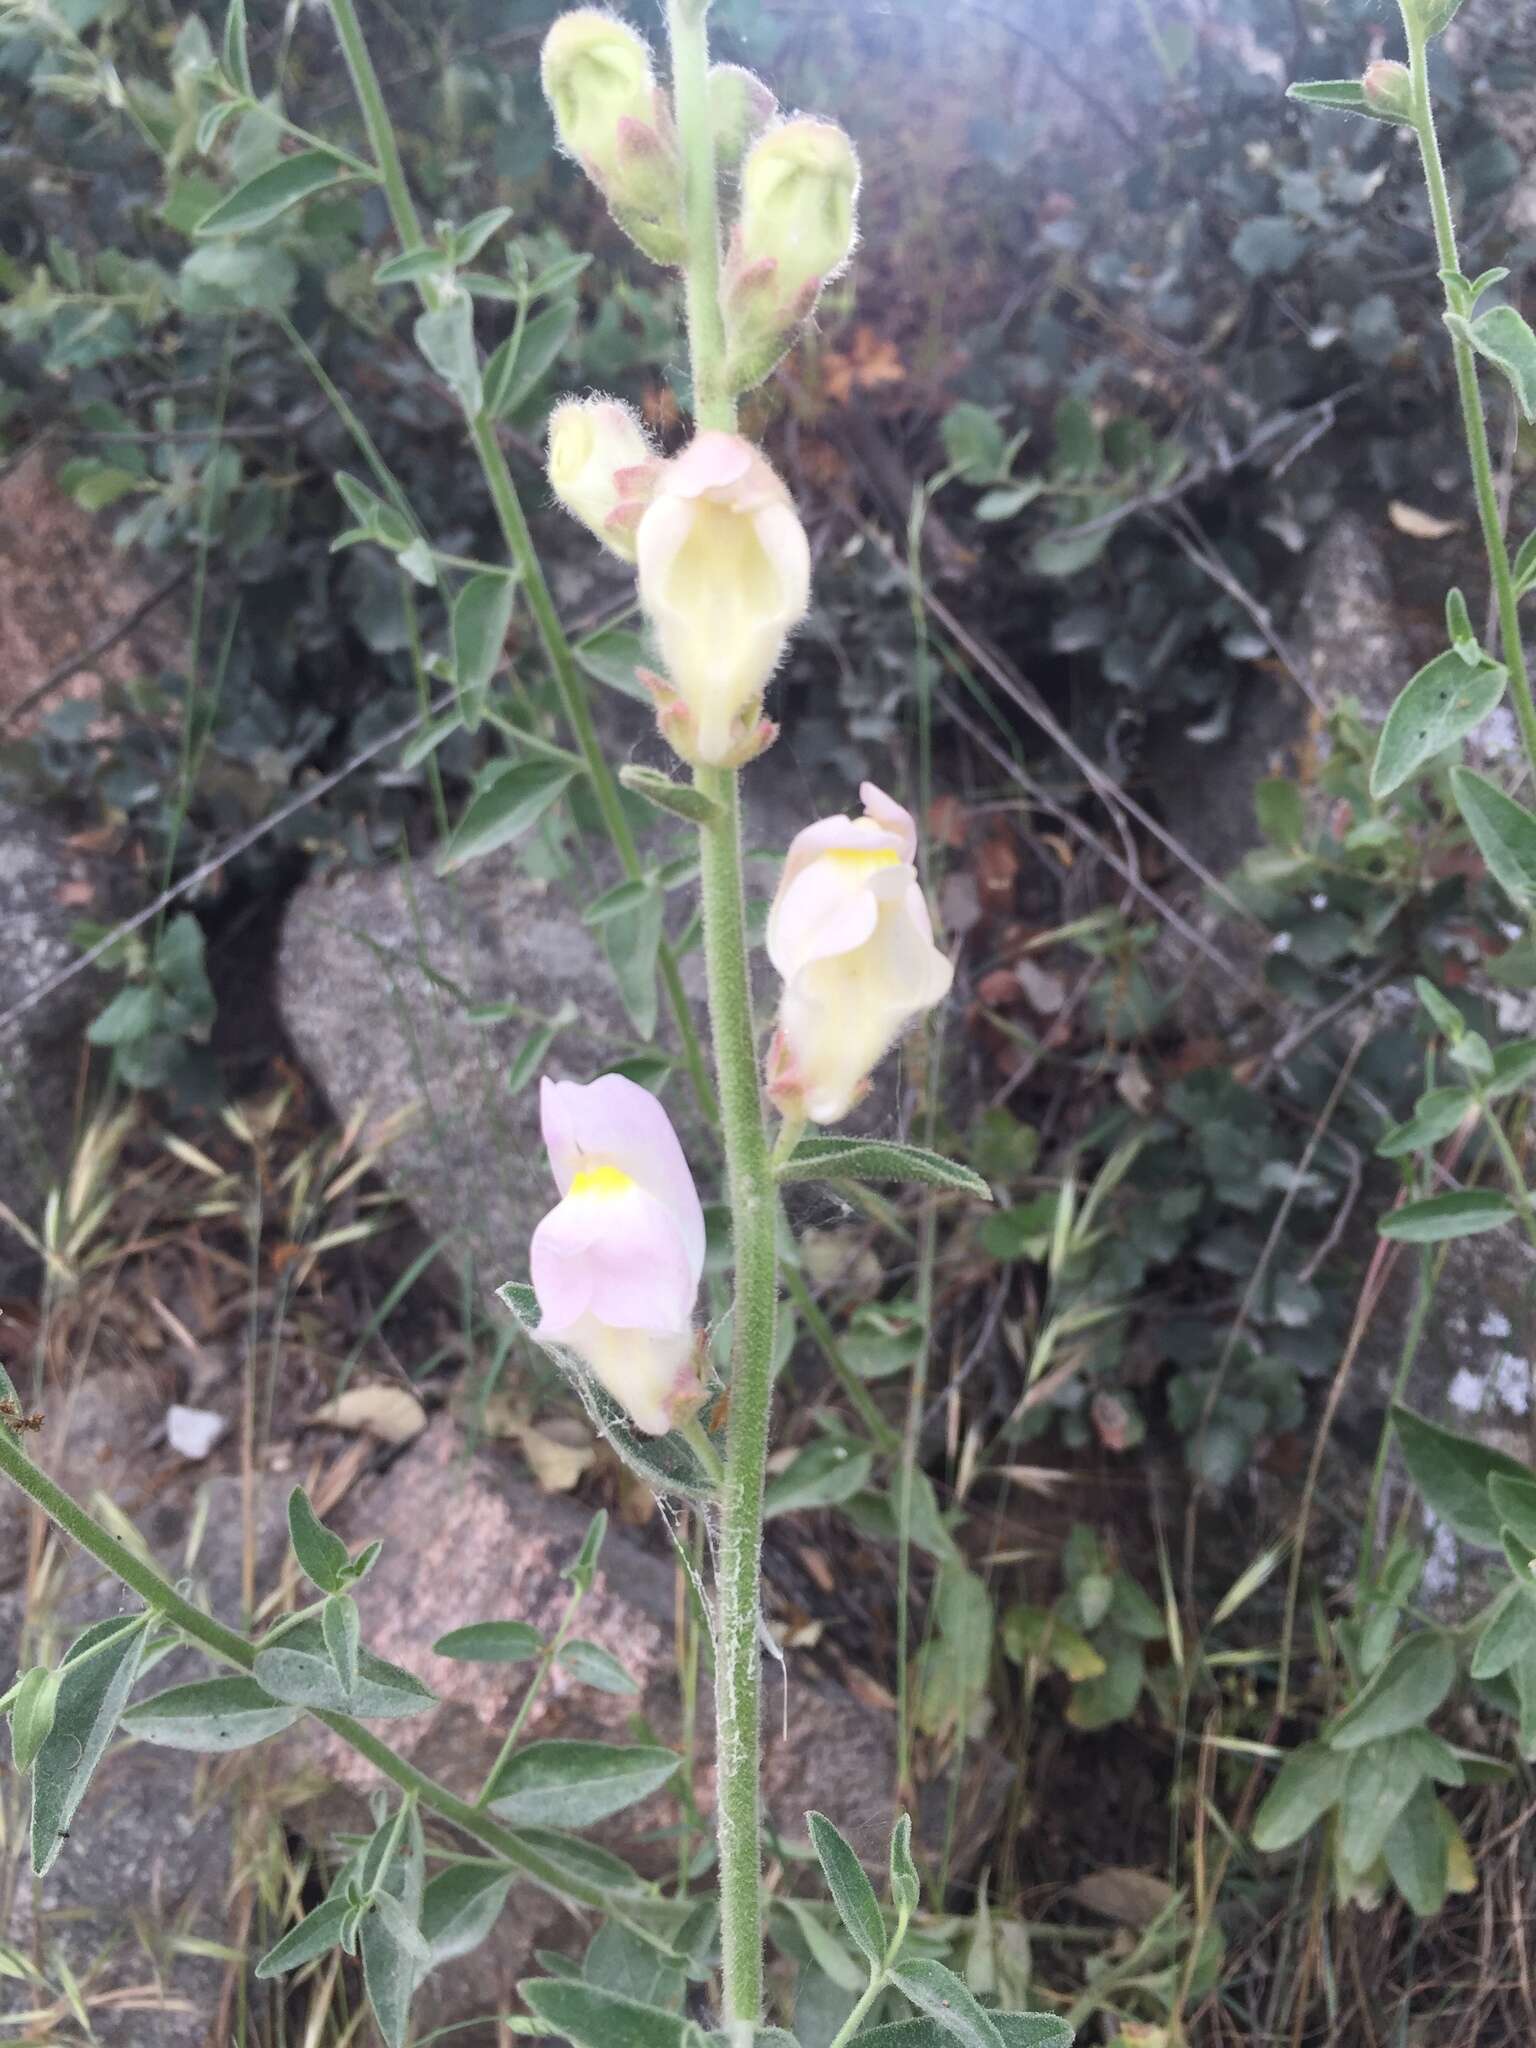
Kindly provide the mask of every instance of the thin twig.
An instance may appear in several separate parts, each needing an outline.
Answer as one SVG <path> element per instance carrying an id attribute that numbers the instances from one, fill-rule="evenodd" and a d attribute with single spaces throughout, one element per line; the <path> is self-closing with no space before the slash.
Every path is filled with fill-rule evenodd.
<path id="1" fill-rule="evenodd" d="M 26 692 L 0 716 L 0 732 L 17 724 L 41 702 L 77 674 L 91 666 L 142 623 L 159 605 L 175 593 L 190 577 L 193 566 L 189 561 L 146 597 L 134 610 L 117 621 L 93 642 L 59 664 Z"/>

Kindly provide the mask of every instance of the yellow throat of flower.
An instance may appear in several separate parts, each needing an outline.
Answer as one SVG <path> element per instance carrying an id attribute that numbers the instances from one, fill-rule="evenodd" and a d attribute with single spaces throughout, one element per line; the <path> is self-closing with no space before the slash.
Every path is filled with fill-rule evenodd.
<path id="1" fill-rule="evenodd" d="M 843 847 L 829 850 L 823 857 L 845 871 L 860 876 L 901 864 L 900 853 L 890 848 Z"/>
<path id="2" fill-rule="evenodd" d="M 630 1175 L 609 1164 L 583 1169 L 574 1176 L 569 1189 L 570 1196 L 582 1196 L 615 1197 L 629 1192 L 636 1184 Z"/>

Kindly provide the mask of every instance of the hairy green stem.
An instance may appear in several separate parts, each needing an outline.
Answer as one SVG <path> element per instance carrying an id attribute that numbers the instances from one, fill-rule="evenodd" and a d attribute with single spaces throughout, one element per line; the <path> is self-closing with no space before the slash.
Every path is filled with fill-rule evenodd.
<path id="1" fill-rule="evenodd" d="M 165 1620 L 209 1654 L 248 1674 L 254 1671 L 257 1646 L 194 1606 L 142 1556 L 105 1528 L 33 1462 L 6 1430 L 0 1430 L 0 1472 L 41 1508 L 62 1531 Z M 478 1807 L 458 1797 L 406 1761 L 350 1715 L 312 1709 L 315 1718 L 425 1808 L 491 1850 L 532 1879 L 560 1895 L 575 1897 L 596 1908 L 610 1903 L 601 1889 L 592 1887 L 589 1894 L 555 1870 L 536 1851 Z"/>
<path id="2" fill-rule="evenodd" d="M 1502 656 L 1509 672 L 1515 708 L 1531 773 L 1536 774 L 1536 707 L 1521 640 L 1517 598 L 1496 487 L 1474 351 L 1465 338 L 1452 333 L 1454 365 L 1482 532 L 1499 614 Z M 1427 185 L 1440 268 L 1451 273 L 1460 271 L 1457 242 L 1429 87 L 1426 38 L 1410 4 L 1402 8 L 1408 43 L 1414 120 Z"/>
<path id="3" fill-rule="evenodd" d="M 491 421 L 483 412 L 469 423 L 471 436 L 511 559 L 520 573 L 527 602 L 551 669 L 564 718 L 575 739 L 603 822 L 628 880 L 641 879 L 644 873 L 616 780 L 599 743 L 582 675 L 550 592 L 506 457 Z M 421 248 L 425 241 L 406 180 L 395 132 L 352 0 L 330 0 L 330 7 L 385 192 L 395 232 L 405 252 Z M 664 938 L 658 950 L 658 968 L 675 1018 L 690 1079 L 701 1107 L 711 1119 L 716 1105 L 673 948 Z M 423 304 L 430 303 L 422 285 Z"/>
<path id="4" fill-rule="evenodd" d="M 700 428 L 730 431 L 735 427 L 735 407 L 725 379 L 725 331 L 720 299 L 720 225 L 713 121 L 708 86 L 709 58 L 704 0 L 668 0 L 667 17 L 672 60 L 675 113 L 684 156 L 686 249 L 685 290 L 695 417 Z"/>

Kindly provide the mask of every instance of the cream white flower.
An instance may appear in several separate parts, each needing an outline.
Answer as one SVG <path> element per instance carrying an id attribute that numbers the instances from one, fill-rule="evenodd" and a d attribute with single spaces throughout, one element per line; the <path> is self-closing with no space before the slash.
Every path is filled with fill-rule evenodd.
<path id="1" fill-rule="evenodd" d="M 624 1077 L 609 1074 L 587 1085 L 544 1079 L 541 1090 L 542 1133 L 562 1199 L 536 1228 L 530 1248 L 531 1278 L 541 1311 L 539 1336 L 574 1352 L 644 1433 L 665 1435 L 702 1400 L 693 1315 L 706 1246 L 703 1213 L 690 1170 L 667 1113 L 655 1096 Z"/>
<path id="2" fill-rule="evenodd" d="M 639 523 L 637 542 L 640 597 L 684 718 L 663 728 L 684 756 L 710 766 L 737 763 L 760 717 L 763 692 L 810 600 L 810 558 L 806 535 L 783 482 L 754 446 L 736 434 L 705 430 L 662 470 L 657 488 Z"/>
<path id="3" fill-rule="evenodd" d="M 656 84 L 648 45 L 629 24 L 599 8 L 586 6 L 557 17 L 545 37 L 541 65 L 542 81 L 562 147 L 576 159 L 605 197 L 616 220 L 646 252 L 665 264 L 680 261 L 684 248 L 681 214 L 682 170 L 668 100 Z"/>
<path id="4" fill-rule="evenodd" d="M 636 416 L 616 398 L 566 399 L 555 408 L 549 422 L 547 467 L 550 483 L 559 501 L 608 547 L 631 563 L 636 557 L 636 531 L 661 469 L 660 459 Z"/>
<path id="5" fill-rule="evenodd" d="M 913 1021 L 948 995 L 954 968 L 938 948 L 915 868 L 916 832 L 912 816 L 871 782 L 860 788 L 864 816 L 826 818 L 800 832 L 792 843 L 768 921 L 766 949 L 785 986 L 769 1062 L 769 1091 L 784 1113 L 826 1125 L 843 1119 L 867 1090 L 869 1074 Z"/>
<path id="6" fill-rule="evenodd" d="M 800 115 L 768 129 L 750 148 L 742 165 L 740 217 L 731 239 L 723 282 L 723 301 L 728 337 L 728 376 L 733 388 L 744 389 L 765 377 L 813 310 L 823 286 L 847 265 L 854 246 L 860 171 L 857 155 L 847 134 L 836 123 Z"/>

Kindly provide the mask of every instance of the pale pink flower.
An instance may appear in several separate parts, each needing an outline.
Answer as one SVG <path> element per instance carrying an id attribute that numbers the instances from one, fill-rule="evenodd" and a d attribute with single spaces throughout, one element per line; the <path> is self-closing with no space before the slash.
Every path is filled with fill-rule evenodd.
<path id="1" fill-rule="evenodd" d="M 666 729 L 680 752 L 705 765 L 733 764 L 760 720 L 763 692 L 810 600 L 810 557 L 806 535 L 784 484 L 760 452 L 740 435 L 706 430 L 665 467 L 637 531 L 639 593 L 682 716 Z"/>
<path id="2" fill-rule="evenodd" d="M 550 483 L 562 505 L 612 550 L 632 563 L 636 556 L 636 528 L 654 490 L 662 464 L 658 454 L 635 415 L 617 399 L 600 396 L 562 401 L 550 415 L 547 466 Z"/>
<path id="3" fill-rule="evenodd" d="M 562 1199 L 536 1228 L 531 1245 L 531 1279 L 541 1312 L 538 1336 L 575 1353 L 644 1433 L 664 1435 L 701 1400 L 693 1314 L 704 1259 L 704 1221 L 699 1198 L 679 1141 L 664 1107 L 646 1089 L 611 1074 L 586 1085 L 544 1079 L 540 1090 L 543 1137 Z"/>
<path id="4" fill-rule="evenodd" d="M 768 920 L 766 949 L 785 986 L 769 1062 L 769 1090 L 783 1111 L 824 1125 L 844 1118 L 867 1090 L 869 1074 L 909 1025 L 948 994 L 954 969 L 935 943 L 931 920 L 915 870 L 916 828 L 908 812 L 868 781 L 860 788 L 864 816 L 826 818 L 802 830 L 793 840 Z"/>

